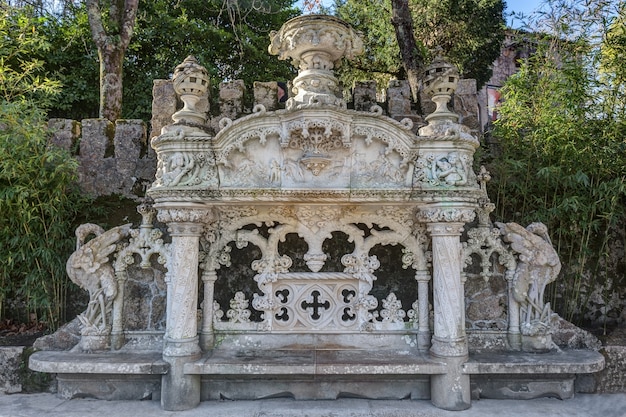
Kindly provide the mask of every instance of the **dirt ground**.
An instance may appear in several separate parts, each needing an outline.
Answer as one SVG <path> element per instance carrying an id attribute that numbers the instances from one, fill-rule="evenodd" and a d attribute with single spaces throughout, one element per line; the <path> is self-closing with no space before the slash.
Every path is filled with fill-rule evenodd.
<path id="1" fill-rule="evenodd" d="M 0 322 L 0 346 L 31 346 L 38 337 L 42 336 L 45 332 L 45 325 L 42 323 L 30 323 L 26 324 L 22 323 L 16 323 L 10 320 L 4 320 Z"/>

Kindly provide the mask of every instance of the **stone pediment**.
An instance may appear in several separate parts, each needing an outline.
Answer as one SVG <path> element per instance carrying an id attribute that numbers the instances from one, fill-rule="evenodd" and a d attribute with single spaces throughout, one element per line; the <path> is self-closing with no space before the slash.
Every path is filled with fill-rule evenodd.
<path id="1" fill-rule="evenodd" d="M 295 110 L 294 112 L 280 111 L 267 114 L 262 110 L 250 116 L 236 121 L 219 132 L 213 141 L 221 188 L 275 188 L 288 190 L 309 188 L 314 189 L 411 189 L 414 163 L 417 156 L 415 136 L 411 131 L 412 123 L 401 124 L 392 119 L 376 114 L 329 108 Z"/>

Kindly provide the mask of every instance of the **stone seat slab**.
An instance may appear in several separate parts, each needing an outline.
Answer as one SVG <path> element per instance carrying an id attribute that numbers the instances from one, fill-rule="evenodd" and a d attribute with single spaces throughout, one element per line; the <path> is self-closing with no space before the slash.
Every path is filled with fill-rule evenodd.
<path id="1" fill-rule="evenodd" d="M 468 374 L 577 374 L 592 373 L 600 371 L 604 368 L 605 360 L 603 355 L 595 351 L 583 350 L 560 350 L 543 353 L 509 352 L 495 352 L 471 354 L 469 360 L 463 366 L 463 373 Z"/>
<path id="2" fill-rule="evenodd" d="M 112 374 L 135 375 L 154 375 L 167 374 L 169 366 L 162 358 L 162 352 L 139 352 L 135 353 L 125 352 L 105 352 L 87 353 L 67 351 L 40 351 L 32 354 L 29 360 L 30 369 L 41 372 L 65 374 Z"/>
<path id="3" fill-rule="evenodd" d="M 308 350 L 300 349 L 294 350 L 277 349 L 273 350 L 243 350 L 235 351 L 217 350 L 208 354 L 199 360 L 185 365 L 184 372 L 188 374 L 219 375 L 298 375 L 302 376 L 361 375 L 414 375 L 441 374 L 445 373 L 445 365 L 431 359 L 426 355 L 407 351 L 353 350 L 334 350 L 314 349 Z"/>

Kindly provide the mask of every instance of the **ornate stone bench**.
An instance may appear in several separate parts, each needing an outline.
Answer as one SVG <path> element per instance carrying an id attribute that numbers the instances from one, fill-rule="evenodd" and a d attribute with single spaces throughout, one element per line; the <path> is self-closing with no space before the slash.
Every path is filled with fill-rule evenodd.
<path id="1" fill-rule="evenodd" d="M 299 398 L 336 398 L 343 397 L 430 399 L 437 407 L 457 411 L 471 406 L 472 385 L 476 395 L 516 399 L 553 394 L 565 399 L 574 393 L 573 375 L 601 370 L 605 360 L 596 352 L 551 352 L 550 328 L 554 315 L 543 299 L 544 286 L 557 277 L 561 265 L 542 225 L 490 224 L 489 213 L 494 209 L 486 194 L 487 171 L 473 172 L 473 155 L 480 143 L 447 107 L 459 79 L 456 70 L 439 57 L 427 68 L 423 87 L 438 107 L 418 130 L 409 118 L 398 121 L 385 116 L 379 105 L 366 112 L 347 109 L 332 69 L 344 58 L 362 52 L 362 42 L 346 23 L 332 17 L 310 15 L 293 19 L 272 35 L 270 53 L 292 59 L 300 71 L 285 109 L 268 112 L 262 104 L 240 119 L 221 118 L 214 131 L 195 103 L 207 98 L 208 72 L 191 56 L 175 69 L 172 86 L 185 105 L 152 143 L 158 158 L 157 176 L 148 193 L 155 207 L 143 206 L 140 230 L 124 226 L 103 232 L 77 250 L 68 263 L 69 276 L 91 292 L 89 309 L 80 316 L 83 326 L 80 348 L 110 353 L 40 352 L 31 358 L 32 369 L 58 373 L 62 392 L 80 389 L 84 375 L 91 375 L 95 384 L 109 384 L 106 375 L 145 377 L 133 396 L 160 389 L 162 407 L 169 411 L 193 408 L 201 399 L 250 399 L 284 396 Z M 141 300 L 130 269 L 137 263 L 144 270 L 153 270 L 160 262 L 167 275 L 139 280 L 157 289 L 166 287 L 167 301 L 144 306 L 150 330 L 159 330 L 162 341 L 143 335 L 127 317 L 134 301 Z M 494 310 L 484 316 L 466 311 L 466 282 L 489 296 Z M 471 353 L 466 327 L 479 334 L 487 354 Z M 154 215 L 167 226 L 170 242 L 153 225 Z M 164 311 L 165 326 L 153 316 L 153 311 Z M 140 347 L 148 345 L 153 352 L 146 355 Z M 149 299 L 163 299 L 158 290 Z M 101 397 L 110 397 L 105 386 Z"/>

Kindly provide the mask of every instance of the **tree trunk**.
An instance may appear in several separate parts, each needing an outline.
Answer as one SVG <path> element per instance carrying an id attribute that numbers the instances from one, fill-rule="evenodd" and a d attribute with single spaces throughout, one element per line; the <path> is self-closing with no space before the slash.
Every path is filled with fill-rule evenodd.
<path id="1" fill-rule="evenodd" d="M 132 37 L 138 5 L 138 0 L 111 0 L 108 16 L 108 24 L 105 29 L 102 19 L 105 14 L 102 9 L 105 1 L 97 0 L 86 0 L 88 16 L 93 39 L 97 47 L 100 64 L 100 106 L 99 117 L 108 119 L 113 122 L 121 117 L 123 90 L 122 78 L 124 55 Z"/>
<path id="2" fill-rule="evenodd" d="M 402 65 L 406 73 L 413 97 L 414 101 L 418 102 L 419 81 L 424 63 L 424 58 L 417 46 L 414 35 L 413 21 L 409 7 L 408 0 L 391 0 L 392 8 L 392 22 L 401 54 Z"/>

